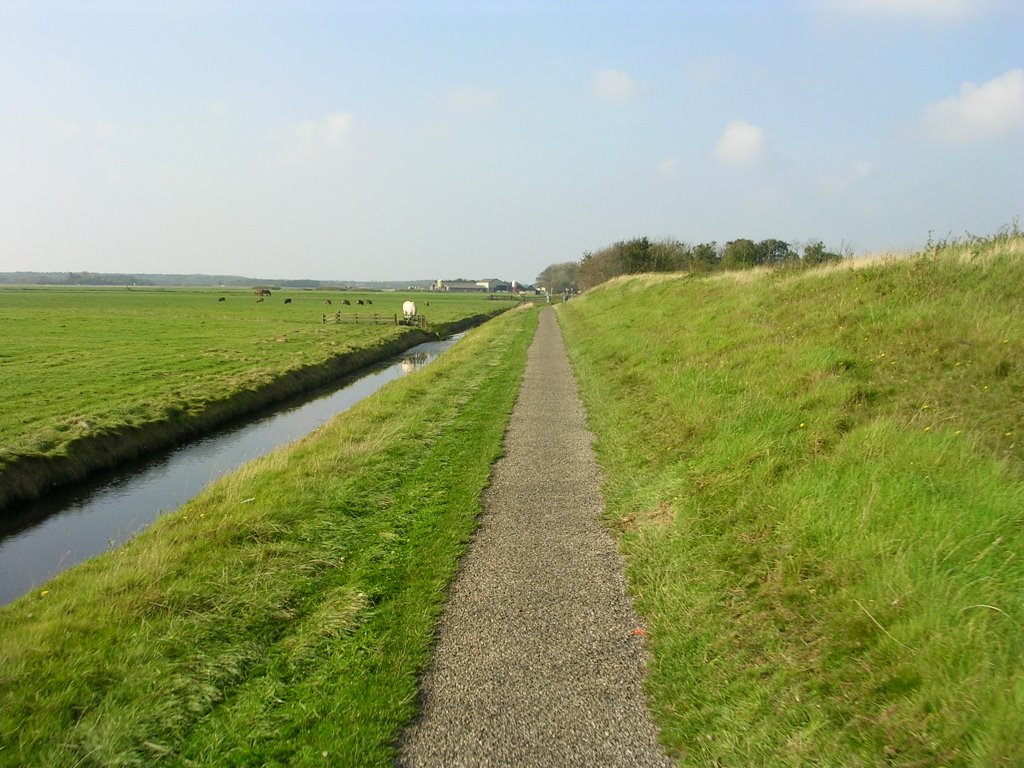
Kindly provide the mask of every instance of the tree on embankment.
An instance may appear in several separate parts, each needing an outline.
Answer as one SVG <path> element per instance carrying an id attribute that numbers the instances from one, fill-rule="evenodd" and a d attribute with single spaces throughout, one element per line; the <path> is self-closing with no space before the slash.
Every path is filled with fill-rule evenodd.
<path id="1" fill-rule="evenodd" d="M 794 245 L 776 238 L 755 241 L 745 238 L 728 241 L 721 247 L 714 241 L 692 245 L 670 238 L 652 241 L 646 236 L 619 241 L 595 251 L 586 251 L 579 262 L 566 262 L 549 265 L 538 277 L 538 284 L 547 287 L 549 283 L 559 285 L 555 292 L 574 287 L 584 291 L 620 275 L 656 272 L 705 272 L 717 270 L 746 269 L 761 266 L 783 267 L 798 266 L 811 266 L 842 258 L 839 254 L 828 250 L 820 240 L 810 241 L 801 252 Z"/>

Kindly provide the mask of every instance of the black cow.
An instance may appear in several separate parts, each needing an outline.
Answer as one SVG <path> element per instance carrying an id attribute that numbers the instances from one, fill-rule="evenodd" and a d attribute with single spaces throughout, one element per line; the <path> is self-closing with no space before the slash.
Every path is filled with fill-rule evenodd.
<path id="1" fill-rule="evenodd" d="M 219 297 L 218 300 L 219 302 L 223 302 L 227 300 L 226 299 L 225 297 Z"/>
<path id="2" fill-rule="evenodd" d="M 291 298 L 287 298 L 284 300 L 284 304 L 289 304 L 293 301 L 292 300 Z"/>

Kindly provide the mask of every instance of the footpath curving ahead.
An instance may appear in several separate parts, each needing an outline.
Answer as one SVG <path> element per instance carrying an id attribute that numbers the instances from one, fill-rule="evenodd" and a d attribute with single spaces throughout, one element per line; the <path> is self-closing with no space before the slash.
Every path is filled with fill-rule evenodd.
<path id="1" fill-rule="evenodd" d="M 642 692 L 646 655 L 645 642 L 626 590 L 622 561 L 615 544 L 597 521 L 602 509 L 600 474 L 591 449 L 591 437 L 553 310 L 543 310 L 505 442 L 505 456 L 495 464 L 480 527 L 451 589 L 431 667 L 422 684 L 422 717 L 402 735 L 400 766 L 572 765 L 629 766 L 672 766 L 660 747 Z"/>

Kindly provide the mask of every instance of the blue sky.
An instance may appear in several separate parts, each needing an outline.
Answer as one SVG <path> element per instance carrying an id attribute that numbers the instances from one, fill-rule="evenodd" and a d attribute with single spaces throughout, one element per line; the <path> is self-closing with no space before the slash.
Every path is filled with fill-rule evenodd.
<path id="1" fill-rule="evenodd" d="M 0 269 L 239 274 L 264 277 L 369 280 L 502 277 L 530 283 L 545 266 L 639 235 L 692 242 L 775 237 L 799 244 L 814 239 L 862 253 L 919 247 L 930 235 L 990 234 L 1024 212 L 1024 4 L 1011 0 L 831 0 L 627 2 L 388 2 L 156 1 L 0 2 Z"/>

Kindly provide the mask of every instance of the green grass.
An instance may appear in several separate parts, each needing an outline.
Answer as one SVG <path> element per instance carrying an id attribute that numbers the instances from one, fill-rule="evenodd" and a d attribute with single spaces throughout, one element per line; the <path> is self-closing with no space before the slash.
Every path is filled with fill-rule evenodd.
<path id="1" fill-rule="evenodd" d="M 0 289 L 0 403 L 0 468 L 20 456 L 64 455 L 73 441 L 122 428 L 199 414 L 209 403 L 267 385 L 281 375 L 396 338 L 404 330 L 394 326 L 322 325 L 324 311 L 400 314 L 402 301 L 412 296 L 433 325 L 443 326 L 476 314 L 493 312 L 498 304 L 485 297 L 391 293 L 344 293 L 352 301 L 372 298 L 373 306 L 340 307 L 342 293 L 279 291 L 259 305 L 251 291 L 69 288 Z"/>
<path id="2" fill-rule="evenodd" d="M 390 765 L 399 728 L 416 714 L 417 679 L 428 659 L 433 630 L 451 577 L 480 511 L 480 495 L 501 447 L 538 313 L 510 312 L 475 330 L 428 368 L 391 384 L 299 442 L 242 468 L 122 547 L 68 571 L 0 611 L 0 764 L 15 766 L 206 765 Z"/>
<path id="3" fill-rule="evenodd" d="M 1017 766 L 1024 764 L 1024 454 L 1024 317 L 1020 303 L 1024 274 L 1024 240 L 999 237 L 913 258 L 803 272 L 623 278 L 558 308 L 606 476 L 607 521 L 618 533 L 639 609 L 647 618 L 653 656 L 648 691 L 667 748 L 686 765 Z"/>
<path id="4" fill-rule="evenodd" d="M 281 291 L 259 304 L 250 291 L 31 288 L 0 290 L 0 394 L 6 406 L 0 413 L 0 510 L 39 496 L 51 488 L 83 479 L 91 473 L 180 442 L 271 403 L 326 384 L 431 337 L 422 330 L 396 326 L 392 321 L 407 293 L 344 293 L 350 301 L 373 300 L 373 305 L 341 305 L 341 296 L 311 291 Z M 482 296 L 415 294 L 435 333 L 446 334 L 510 307 Z M 368 320 L 371 311 L 391 320 L 389 325 L 322 323 L 324 311 L 335 307 Z"/>

